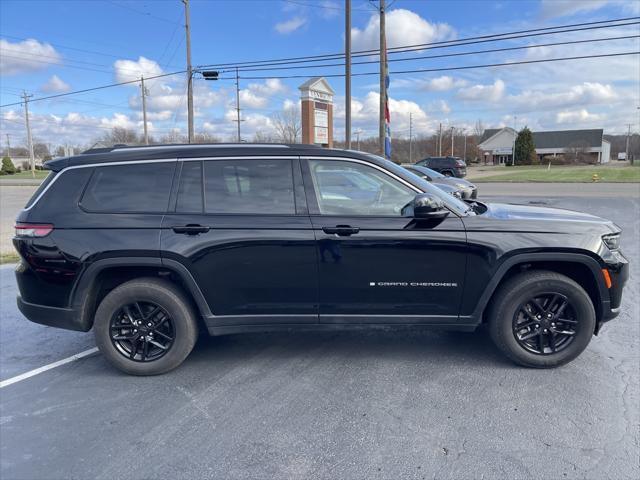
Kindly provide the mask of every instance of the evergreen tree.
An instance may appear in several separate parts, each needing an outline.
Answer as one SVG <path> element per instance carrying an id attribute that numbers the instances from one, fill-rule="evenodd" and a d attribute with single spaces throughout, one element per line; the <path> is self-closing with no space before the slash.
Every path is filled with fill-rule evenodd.
<path id="1" fill-rule="evenodd" d="M 11 175 L 16 173 L 16 169 L 10 158 L 11 157 L 5 156 L 2 158 L 2 162 L 1 171 L 5 174 Z"/>
<path id="2" fill-rule="evenodd" d="M 526 126 L 518 133 L 515 144 L 515 165 L 531 165 L 538 164 L 538 158 L 535 150 L 535 146 L 533 140 L 532 132 Z"/>

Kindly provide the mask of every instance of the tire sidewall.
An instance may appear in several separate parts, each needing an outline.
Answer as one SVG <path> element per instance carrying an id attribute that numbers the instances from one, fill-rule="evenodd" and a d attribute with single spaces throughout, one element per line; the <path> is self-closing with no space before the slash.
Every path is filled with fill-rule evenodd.
<path id="1" fill-rule="evenodd" d="M 115 289 L 106 296 L 100 304 L 96 312 L 94 327 L 94 333 L 97 345 L 107 360 L 117 368 L 127 373 L 137 375 L 152 375 L 164 373 L 180 365 L 188 355 L 194 346 L 197 330 L 190 307 L 173 288 L 157 283 L 129 282 Z M 136 302 L 154 302 L 164 309 L 172 317 L 175 333 L 175 339 L 169 351 L 159 359 L 148 362 L 139 362 L 128 359 L 117 350 L 110 339 L 110 325 L 113 315 L 124 305 Z"/>
<path id="2" fill-rule="evenodd" d="M 507 349 L 507 354 L 518 363 L 528 366 L 542 368 L 557 366 L 568 363 L 582 353 L 589 343 L 595 329 L 595 312 L 590 297 L 580 286 L 568 278 L 564 280 L 553 278 L 534 278 L 520 283 L 508 292 L 503 300 L 496 310 L 491 327 L 491 332 L 497 342 Z M 544 293 L 558 293 L 566 296 L 575 313 L 578 322 L 577 327 L 578 331 L 574 339 L 568 347 L 559 352 L 547 355 L 540 355 L 528 351 L 518 343 L 513 332 L 512 323 L 517 310 L 527 300 Z"/>

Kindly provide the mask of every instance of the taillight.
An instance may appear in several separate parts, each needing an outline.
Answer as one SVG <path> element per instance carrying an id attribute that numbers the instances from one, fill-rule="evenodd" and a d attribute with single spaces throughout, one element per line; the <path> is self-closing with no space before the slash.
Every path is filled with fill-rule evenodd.
<path id="1" fill-rule="evenodd" d="M 27 237 L 31 238 L 36 237 L 43 237 L 49 234 L 54 229 L 54 225 L 50 224 L 38 224 L 20 223 L 15 224 L 15 237 Z"/>

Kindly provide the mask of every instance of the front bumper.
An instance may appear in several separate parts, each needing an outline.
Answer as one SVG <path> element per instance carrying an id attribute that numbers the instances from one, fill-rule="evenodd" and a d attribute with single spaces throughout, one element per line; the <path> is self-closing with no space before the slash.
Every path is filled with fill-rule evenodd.
<path id="1" fill-rule="evenodd" d="M 29 320 L 35 323 L 65 329 L 79 331 L 88 331 L 87 325 L 81 320 L 81 315 L 74 309 L 54 307 L 35 304 L 24 301 L 19 295 L 17 298 L 17 305 L 22 314 Z"/>

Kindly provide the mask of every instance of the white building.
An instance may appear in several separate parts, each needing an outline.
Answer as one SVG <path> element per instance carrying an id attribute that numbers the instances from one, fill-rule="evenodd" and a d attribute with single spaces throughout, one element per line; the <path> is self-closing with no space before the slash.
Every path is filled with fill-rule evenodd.
<path id="1" fill-rule="evenodd" d="M 610 142 L 604 139 L 602 129 L 592 129 L 588 130 L 575 130 L 532 132 L 536 152 L 540 160 L 545 156 L 553 156 L 564 155 L 568 150 L 575 149 L 591 157 L 592 161 L 599 163 L 607 163 L 610 159 Z M 504 164 L 510 164 L 512 160 L 513 150 L 517 133 L 513 128 L 505 127 L 501 129 L 486 129 L 478 146 L 482 153 L 482 159 L 485 163 Z"/>

